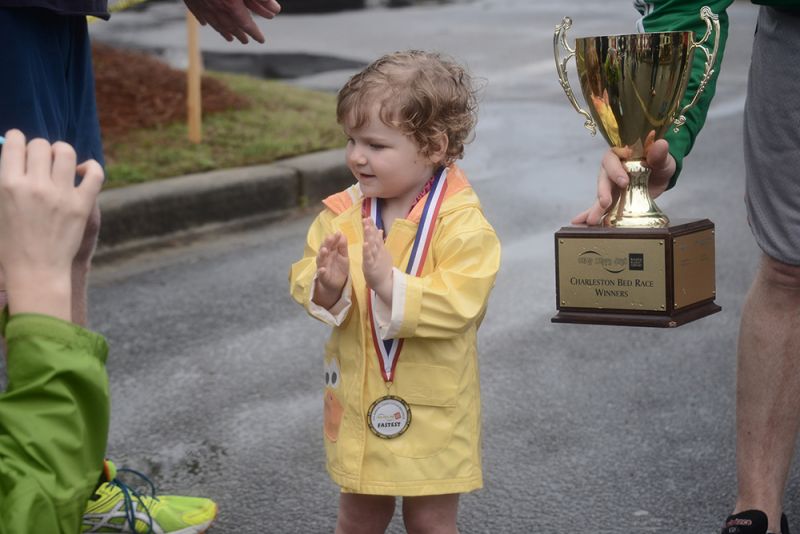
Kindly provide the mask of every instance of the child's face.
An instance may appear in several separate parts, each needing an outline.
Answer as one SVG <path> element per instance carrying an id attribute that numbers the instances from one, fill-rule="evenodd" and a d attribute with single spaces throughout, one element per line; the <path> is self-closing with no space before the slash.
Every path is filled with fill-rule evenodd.
<path id="1" fill-rule="evenodd" d="M 435 165 L 429 158 L 421 154 L 417 143 L 398 129 L 387 125 L 379 118 L 379 105 L 372 108 L 368 121 L 361 128 L 352 129 L 345 126 L 345 131 L 348 136 L 346 156 L 348 166 L 358 181 L 365 196 L 386 199 L 413 199 L 432 175 Z"/>

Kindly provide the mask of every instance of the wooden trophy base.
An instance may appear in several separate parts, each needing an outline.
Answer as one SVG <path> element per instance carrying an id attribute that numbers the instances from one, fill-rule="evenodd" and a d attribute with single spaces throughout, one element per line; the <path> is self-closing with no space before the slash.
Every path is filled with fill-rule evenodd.
<path id="1" fill-rule="evenodd" d="M 614 228 L 579 226 L 561 228 L 555 235 L 557 313 L 550 321 L 558 323 L 599 324 L 633 326 L 676 327 L 722 310 L 715 302 L 715 267 L 714 224 L 707 219 L 695 220 L 677 220 L 662 228 Z"/>

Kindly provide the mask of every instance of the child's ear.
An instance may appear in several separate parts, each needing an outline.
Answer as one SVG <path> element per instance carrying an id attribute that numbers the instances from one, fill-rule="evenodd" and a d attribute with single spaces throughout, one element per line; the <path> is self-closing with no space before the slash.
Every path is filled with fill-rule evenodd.
<path id="1" fill-rule="evenodd" d="M 449 140 L 445 132 L 440 132 L 435 135 L 431 141 L 431 147 L 430 160 L 437 165 L 445 162 L 446 158 L 447 150 L 449 146 Z"/>

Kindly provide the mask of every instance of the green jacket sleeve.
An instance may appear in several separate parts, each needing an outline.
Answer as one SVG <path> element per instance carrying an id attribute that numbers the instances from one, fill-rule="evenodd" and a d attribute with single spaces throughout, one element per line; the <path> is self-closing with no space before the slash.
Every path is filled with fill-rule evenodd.
<path id="1" fill-rule="evenodd" d="M 17 314 L 8 319 L 5 311 L 0 321 L 0 330 L 7 341 L 7 390 L 0 395 L 0 534 L 51 533 L 75 533 L 80 531 L 81 517 L 101 471 L 107 441 L 109 414 L 109 393 L 105 364 L 108 348 L 103 338 L 76 325 L 43 315 Z"/>
<path id="2" fill-rule="evenodd" d="M 637 5 L 644 16 L 640 21 L 645 32 L 674 31 L 695 31 L 695 39 L 699 40 L 706 33 L 706 25 L 699 15 L 701 7 L 707 6 L 719 16 L 720 28 L 720 41 L 713 74 L 698 101 L 686 114 L 687 121 L 676 135 L 671 128 L 665 136 L 670 146 L 670 152 L 677 162 L 676 172 L 671 178 L 668 188 L 673 188 L 682 169 L 684 157 L 690 152 L 697 136 L 704 124 L 710 103 L 713 98 L 723 56 L 728 32 L 728 18 L 726 10 L 731 4 L 732 0 L 656 0 L 647 2 L 638 1 Z M 690 78 L 681 106 L 685 106 L 693 99 L 702 79 L 707 56 L 699 49 L 694 54 Z M 713 35 L 708 46 L 709 53 L 713 48 Z"/>

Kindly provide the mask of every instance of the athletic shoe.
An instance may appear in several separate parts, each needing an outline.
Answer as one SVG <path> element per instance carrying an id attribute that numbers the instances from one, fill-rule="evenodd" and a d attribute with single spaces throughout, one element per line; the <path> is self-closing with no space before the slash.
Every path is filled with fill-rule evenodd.
<path id="1" fill-rule="evenodd" d="M 758 510 L 749 510 L 728 517 L 722 530 L 722 534 L 774 534 L 767 530 L 768 524 L 768 519 L 765 513 Z M 778 534 L 790 534 L 786 516 L 782 513 L 781 520 L 781 532 Z"/>
<path id="2" fill-rule="evenodd" d="M 210 527 L 217 514 L 217 506 L 211 499 L 177 496 L 155 496 L 155 486 L 147 477 L 136 471 L 128 469 L 117 469 L 112 462 L 106 461 L 101 483 L 90 498 L 83 517 L 82 533 L 105 533 L 110 532 L 148 534 L 202 534 Z M 131 473 L 139 477 L 151 487 L 151 495 L 140 493 L 123 482 L 116 476 L 121 473 Z"/>

